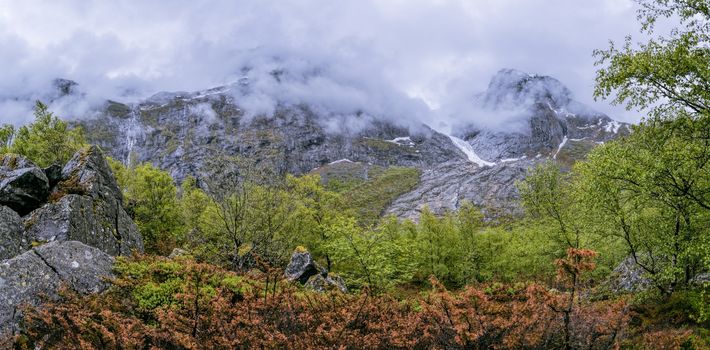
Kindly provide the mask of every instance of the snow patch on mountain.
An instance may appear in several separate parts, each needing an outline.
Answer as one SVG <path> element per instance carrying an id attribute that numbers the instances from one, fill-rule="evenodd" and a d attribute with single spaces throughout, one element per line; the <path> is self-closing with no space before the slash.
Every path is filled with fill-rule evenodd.
<path id="1" fill-rule="evenodd" d="M 618 133 L 619 130 L 622 126 L 622 124 L 617 121 L 613 120 L 612 120 L 605 125 L 604 128 L 606 132 L 611 132 L 615 134 Z"/>
<path id="2" fill-rule="evenodd" d="M 332 165 L 342 163 L 354 163 L 354 162 L 346 158 L 338 160 L 329 163 L 329 165 Z"/>
<path id="3" fill-rule="evenodd" d="M 553 159 L 557 159 L 556 158 L 558 154 L 568 141 L 568 137 L 565 135 L 563 138 L 562 142 L 559 145 L 556 152 L 555 153 L 553 157 Z"/>
<path id="4" fill-rule="evenodd" d="M 514 162 L 526 159 L 528 157 L 524 155 L 523 156 L 515 158 L 509 158 L 501 159 L 500 162 L 503 163 L 507 163 Z"/>
<path id="5" fill-rule="evenodd" d="M 393 143 L 399 145 L 403 145 L 411 147 L 415 147 L 415 144 L 408 135 L 405 137 L 397 137 L 393 139 L 389 140 L 385 140 L 386 142 Z"/>
<path id="6" fill-rule="evenodd" d="M 468 160 L 482 167 L 486 166 L 490 167 L 495 165 L 495 163 L 486 161 L 479 157 L 475 152 L 472 146 L 466 141 L 454 136 L 449 135 L 449 137 L 455 146 L 460 150 L 467 156 Z"/>

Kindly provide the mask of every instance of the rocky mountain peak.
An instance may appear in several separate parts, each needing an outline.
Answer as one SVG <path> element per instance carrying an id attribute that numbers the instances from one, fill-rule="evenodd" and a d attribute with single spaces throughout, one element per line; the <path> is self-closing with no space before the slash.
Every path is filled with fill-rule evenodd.
<path id="1" fill-rule="evenodd" d="M 503 69 L 492 78 L 486 91 L 476 96 L 472 102 L 476 108 L 471 109 L 492 118 L 507 118 L 504 123 L 495 127 L 481 122 L 482 115 L 470 115 L 471 122 L 456 126 L 451 137 L 455 144 L 468 156 L 467 160 L 445 161 L 430 169 L 424 169 L 419 187 L 396 199 L 388 211 L 400 217 L 416 218 L 425 205 L 436 212 L 457 209 L 464 200 L 476 205 L 506 212 L 515 212 L 519 209 L 515 203 L 518 197 L 515 182 L 524 178 L 528 169 L 542 162 L 554 161 L 566 167 L 583 158 L 596 146 L 630 132 L 628 124 L 617 122 L 573 99 L 571 91 L 558 80 L 549 76 L 534 75 L 512 69 Z"/>
<path id="2" fill-rule="evenodd" d="M 515 69 L 501 69 L 490 81 L 487 90 L 476 96 L 472 102 L 478 112 L 488 114 L 492 117 L 504 118 L 505 122 L 495 127 L 480 122 L 472 122 L 459 126 L 457 136 L 469 143 L 478 157 L 487 162 L 521 160 L 525 158 L 556 158 L 558 153 L 575 142 L 587 151 L 579 151 L 575 159 L 584 154 L 595 145 L 609 140 L 629 131 L 626 124 L 617 122 L 605 115 L 573 99 L 573 93 L 562 83 L 553 77 L 529 74 Z M 471 116 L 472 120 L 480 120 L 481 116 Z"/>
<path id="3" fill-rule="evenodd" d="M 58 78 L 53 80 L 52 84 L 56 91 L 59 97 L 76 93 L 76 90 L 79 84 L 74 81 L 67 79 L 62 78 Z"/>
<path id="4" fill-rule="evenodd" d="M 523 107 L 528 108 L 540 103 L 544 104 L 548 103 L 555 107 L 560 107 L 568 105 L 572 98 L 572 94 L 570 90 L 559 81 L 557 79 L 547 76 L 529 74 L 515 69 L 502 69 L 493 76 L 486 91 L 477 97 L 477 103 L 486 108 L 493 109 L 515 109 Z"/>

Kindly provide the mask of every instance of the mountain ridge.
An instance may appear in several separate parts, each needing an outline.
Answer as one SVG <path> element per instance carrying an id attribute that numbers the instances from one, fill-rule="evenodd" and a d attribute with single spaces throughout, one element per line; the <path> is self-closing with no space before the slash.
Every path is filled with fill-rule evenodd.
<path id="1" fill-rule="evenodd" d="M 464 200 L 476 205 L 513 212 L 517 211 L 515 182 L 523 178 L 528 168 L 544 161 L 552 160 L 567 166 L 584 157 L 593 147 L 630 132 L 628 124 L 618 122 L 574 100 L 569 89 L 552 77 L 532 75 L 515 70 L 501 70 L 492 78 L 486 91 L 474 97 L 471 103 L 477 110 L 504 114 L 511 111 L 521 113 L 522 126 L 508 130 L 468 123 L 454 127 L 459 131 L 446 136 L 423 123 L 415 128 L 383 117 L 372 117 L 358 113 L 343 119 L 335 130 L 325 122 L 331 120 L 304 104 L 279 104 L 271 115 L 248 116 L 231 90 L 238 89 L 243 82 L 195 92 L 158 93 L 143 101 L 131 105 L 109 100 L 95 118 L 79 120 L 91 142 L 100 145 L 113 157 L 127 163 L 149 162 L 168 171 L 179 182 L 188 176 L 195 176 L 199 182 L 210 175 L 205 169 L 210 159 L 222 155 L 247 157 L 258 163 L 268 162 L 280 173 L 306 174 L 323 166 L 337 167 L 338 160 L 388 167 L 394 166 L 415 168 L 421 171 L 420 181 L 414 189 L 394 200 L 385 212 L 404 218 L 416 218 L 425 206 L 437 213 L 458 208 Z"/>

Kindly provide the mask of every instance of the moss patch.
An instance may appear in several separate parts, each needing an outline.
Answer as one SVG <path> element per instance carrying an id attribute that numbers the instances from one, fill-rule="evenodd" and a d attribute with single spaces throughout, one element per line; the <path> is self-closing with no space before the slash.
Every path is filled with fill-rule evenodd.
<path id="1" fill-rule="evenodd" d="M 398 197 L 414 189 L 419 183 L 421 174 L 419 170 L 414 168 L 392 167 L 387 169 L 381 174 L 372 178 L 349 190 L 344 193 L 344 200 L 346 204 L 356 212 L 360 224 L 367 226 L 376 223 L 389 205 Z"/>
<path id="2" fill-rule="evenodd" d="M 414 189 L 419 183 L 421 174 L 418 169 L 405 167 L 385 167 L 357 162 L 340 162 L 335 164 L 328 164 L 312 171 L 320 175 L 324 186 L 328 190 L 340 193 L 347 208 L 354 211 L 359 223 L 365 226 L 375 224 L 390 204 L 398 197 Z"/>
<path id="3" fill-rule="evenodd" d="M 384 167 L 357 162 L 340 162 L 338 163 L 325 165 L 314 170 L 311 172 L 320 174 L 323 184 L 325 188 L 331 191 L 342 193 L 346 192 L 366 182 L 383 174 L 387 170 Z"/>
<path id="4" fill-rule="evenodd" d="M 556 160 L 564 165 L 569 166 L 573 165 L 577 161 L 581 160 L 586 159 L 587 155 L 596 145 L 593 141 L 588 140 L 574 141 L 570 140 L 560 151 L 557 155 Z"/>

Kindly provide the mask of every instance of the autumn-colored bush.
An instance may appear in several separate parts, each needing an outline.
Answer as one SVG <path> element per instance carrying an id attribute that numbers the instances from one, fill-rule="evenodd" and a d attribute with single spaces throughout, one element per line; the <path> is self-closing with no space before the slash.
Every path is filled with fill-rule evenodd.
<path id="1" fill-rule="evenodd" d="M 149 349 L 154 348 L 188 349 L 275 348 L 308 349 L 342 348 L 399 349 L 513 348 L 518 349 L 568 348 L 605 349 L 621 343 L 628 325 L 627 308 L 624 300 L 592 303 L 575 299 L 570 315 L 569 342 L 565 337 L 563 313 L 558 310 L 569 301 L 570 293 L 551 290 L 535 283 L 510 285 L 498 284 L 466 287 L 458 291 L 449 291 L 433 278 L 433 288 L 417 297 L 398 300 L 386 294 L 376 296 L 366 289 L 355 295 L 337 293 L 319 294 L 303 290 L 282 280 L 279 270 L 241 275 L 207 264 L 198 263 L 188 258 L 174 260 L 152 257 L 118 260 L 113 288 L 102 294 L 83 296 L 64 291 L 62 302 L 46 304 L 43 308 L 26 310 L 23 333 L 15 337 L 16 348 Z"/>

